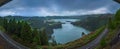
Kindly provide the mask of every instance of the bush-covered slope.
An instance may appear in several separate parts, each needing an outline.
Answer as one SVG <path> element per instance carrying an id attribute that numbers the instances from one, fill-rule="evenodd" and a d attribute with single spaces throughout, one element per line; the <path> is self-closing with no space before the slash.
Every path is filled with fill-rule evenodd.
<path id="1" fill-rule="evenodd" d="M 120 37 L 120 8 L 116 13 L 114 17 L 115 18 L 110 18 L 109 20 L 108 27 L 109 29 L 109 33 L 107 34 L 108 35 L 103 38 L 97 48 L 96 46 L 96 49 L 114 49 L 115 46 L 120 46 L 120 42 L 119 44 L 120 40 L 118 39 L 120 39 L 119 35 Z M 120 49 L 120 47 L 116 47 L 116 49 Z M 118 43 L 118 44 L 117 45 L 117 43 Z"/>

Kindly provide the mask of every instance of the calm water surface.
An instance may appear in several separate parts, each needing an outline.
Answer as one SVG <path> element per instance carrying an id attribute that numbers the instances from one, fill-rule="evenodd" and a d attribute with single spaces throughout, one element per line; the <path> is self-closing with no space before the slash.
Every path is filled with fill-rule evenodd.
<path id="1" fill-rule="evenodd" d="M 77 27 L 71 24 L 70 21 L 73 22 L 78 20 L 76 19 L 54 19 L 54 21 L 58 22 L 59 21 L 63 23 L 64 23 L 66 24 L 62 24 L 62 28 L 56 29 L 54 29 L 54 32 L 52 36 L 54 36 L 57 43 L 59 43 L 64 44 L 68 42 L 73 41 L 80 38 L 81 36 L 82 38 L 82 33 L 83 31 L 86 35 L 87 33 L 88 35 L 89 31 L 81 27 Z M 69 21 L 69 22 L 68 23 L 68 21 Z"/>

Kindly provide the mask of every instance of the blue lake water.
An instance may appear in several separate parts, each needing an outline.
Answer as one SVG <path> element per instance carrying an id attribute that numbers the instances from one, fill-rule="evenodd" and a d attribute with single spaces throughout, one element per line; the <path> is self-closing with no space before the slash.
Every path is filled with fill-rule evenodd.
<path id="1" fill-rule="evenodd" d="M 86 35 L 87 33 L 88 35 L 89 31 L 81 27 L 79 27 L 75 26 L 70 23 L 71 22 L 77 21 L 77 19 L 54 19 L 54 21 L 58 22 L 58 21 L 66 24 L 62 24 L 62 28 L 56 29 L 54 29 L 54 32 L 52 36 L 54 36 L 57 43 L 59 43 L 64 44 L 68 42 L 73 41 L 82 37 L 82 33 L 83 31 Z"/>

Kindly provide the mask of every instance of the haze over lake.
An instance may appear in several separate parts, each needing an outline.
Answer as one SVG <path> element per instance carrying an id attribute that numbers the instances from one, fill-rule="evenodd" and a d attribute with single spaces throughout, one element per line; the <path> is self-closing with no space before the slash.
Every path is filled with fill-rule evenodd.
<path id="1" fill-rule="evenodd" d="M 54 32 L 52 36 L 54 36 L 57 43 L 59 43 L 64 44 L 68 42 L 73 41 L 80 38 L 81 36 L 82 38 L 82 33 L 83 31 L 86 35 L 87 33 L 88 35 L 89 31 L 81 27 L 79 27 L 75 26 L 70 23 L 71 22 L 77 21 L 79 19 L 54 19 L 54 21 L 59 22 L 57 21 L 64 23 L 63 25 L 62 23 L 62 28 L 56 29 L 54 29 Z"/>

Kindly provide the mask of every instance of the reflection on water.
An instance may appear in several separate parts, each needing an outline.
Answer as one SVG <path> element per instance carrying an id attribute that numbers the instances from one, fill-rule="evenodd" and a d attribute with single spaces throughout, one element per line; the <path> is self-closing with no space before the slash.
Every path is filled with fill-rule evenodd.
<path id="1" fill-rule="evenodd" d="M 55 39 L 57 43 L 59 43 L 63 44 L 68 42 L 73 41 L 81 37 L 82 36 L 82 32 L 85 32 L 83 33 L 88 34 L 90 32 L 84 29 L 85 28 L 73 26 L 70 22 L 73 22 L 78 20 L 76 19 L 56 19 L 53 21 L 59 21 L 64 23 L 66 24 L 62 24 L 62 28 L 56 29 L 54 29 L 54 32 L 52 36 L 55 36 Z"/>

